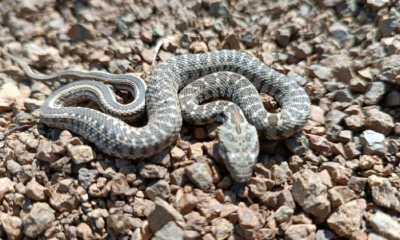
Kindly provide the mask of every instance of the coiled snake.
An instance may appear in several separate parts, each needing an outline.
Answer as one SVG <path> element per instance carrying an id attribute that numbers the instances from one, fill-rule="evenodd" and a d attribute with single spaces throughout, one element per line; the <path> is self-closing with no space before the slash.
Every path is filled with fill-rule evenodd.
<path id="1" fill-rule="evenodd" d="M 248 79 L 259 90 L 272 94 L 279 100 L 282 111 L 276 114 L 267 112 L 260 105 L 255 92 L 240 96 L 245 104 L 241 106 L 244 112 L 250 112 L 254 120 L 249 120 L 259 131 L 260 135 L 273 140 L 286 138 L 299 131 L 305 124 L 310 113 L 310 100 L 305 91 L 293 80 L 271 69 L 254 57 L 243 52 L 231 50 L 223 50 L 201 54 L 185 55 L 174 57 L 162 63 L 154 70 L 149 82 L 144 96 L 145 85 L 141 79 L 130 75 L 117 75 L 98 72 L 65 71 L 50 75 L 35 75 L 24 62 L 1 49 L 2 53 L 17 62 L 30 78 L 43 81 L 69 77 L 84 79 L 94 79 L 94 81 L 81 81 L 66 85 L 53 93 L 45 102 L 42 107 L 42 120 L 48 125 L 52 127 L 67 129 L 81 135 L 93 143 L 105 153 L 118 157 L 132 159 L 145 158 L 160 152 L 173 143 L 180 130 L 182 122 L 178 91 L 195 80 L 213 73 L 224 71 L 237 73 Z M 131 127 L 123 121 L 95 110 L 77 107 L 63 107 L 66 102 L 73 102 L 84 97 L 98 101 L 100 106 L 107 112 L 112 111 L 111 115 L 124 118 L 126 112 L 130 110 L 139 115 L 143 112 L 145 97 L 148 122 L 144 127 Z M 135 100 L 128 106 L 124 106 L 115 102 L 114 97 L 103 84 L 96 81 L 102 81 L 125 88 L 130 84 Z M 244 161 L 240 157 L 233 160 L 225 162 L 235 168 L 238 161 Z M 238 117 L 236 121 L 246 120 L 240 111 Z M 222 92 L 221 86 L 216 85 L 216 92 Z M 245 181 L 242 176 L 238 176 L 236 180 Z M 237 112 L 233 106 L 232 110 Z"/>

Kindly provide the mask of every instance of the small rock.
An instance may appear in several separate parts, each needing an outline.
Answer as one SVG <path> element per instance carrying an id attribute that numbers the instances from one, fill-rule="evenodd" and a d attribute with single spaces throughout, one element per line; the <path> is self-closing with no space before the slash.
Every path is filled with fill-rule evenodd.
<path id="1" fill-rule="evenodd" d="M 350 142 L 352 139 L 352 135 L 353 135 L 351 131 L 349 130 L 343 130 L 342 132 L 341 130 L 337 140 L 341 142 Z"/>
<path id="2" fill-rule="evenodd" d="M 178 168 L 171 173 L 170 178 L 170 183 L 176 185 L 180 186 L 184 186 L 186 184 L 187 180 L 187 176 L 185 174 L 185 169 L 183 168 Z"/>
<path id="3" fill-rule="evenodd" d="M 399 107 L 400 105 L 400 93 L 398 91 L 392 90 L 387 94 L 386 101 L 386 105 L 389 107 Z"/>
<path id="4" fill-rule="evenodd" d="M 161 179 L 164 178 L 167 173 L 167 168 L 162 166 L 149 163 L 144 163 L 139 166 L 139 171 L 140 175 L 144 178 L 157 178 Z"/>
<path id="5" fill-rule="evenodd" d="M 255 196 L 260 197 L 267 191 L 267 186 L 266 181 L 267 179 L 259 177 L 252 177 L 247 183 L 250 190 Z M 272 185 L 274 185 L 273 183 Z"/>
<path id="6" fill-rule="evenodd" d="M 162 198 L 162 199 L 166 200 L 171 196 L 171 192 L 170 185 L 164 180 L 153 180 L 147 184 L 146 193 L 151 200 L 153 201 L 158 197 Z"/>
<path id="7" fill-rule="evenodd" d="M 359 206 L 357 199 L 339 207 L 327 220 L 329 227 L 336 232 L 339 236 L 346 237 L 350 237 L 351 233 L 356 230 L 360 229 L 361 226 L 363 210 Z"/>
<path id="8" fill-rule="evenodd" d="M 2 214 L 0 217 L 0 219 L 1 225 L 7 235 L 8 239 L 11 240 L 16 240 L 21 239 L 22 235 L 22 222 L 19 217 L 13 216 L 11 216 L 7 214 Z"/>
<path id="9" fill-rule="evenodd" d="M 331 81 L 334 77 L 331 70 L 330 69 L 326 67 L 321 65 L 314 64 L 309 67 L 309 68 L 312 77 L 316 77 L 320 79 L 320 80 L 327 81 Z"/>
<path id="10" fill-rule="evenodd" d="M 207 190 L 211 188 L 213 181 L 212 175 L 211 174 L 211 170 L 208 164 L 206 163 L 197 162 L 195 163 L 190 165 L 185 168 L 185 172 L 188 177 L 195 185 L 204 190 Z"/>
<path id="11" fill-rule="evenodd" d="M 185 215 L 186 223 L 186 229 L 190 230 L 194 230 L 198 232 L 203 232 L 204 230 L 204 226 L 208 225 L 207 224 L 207 221 L 205 217 L 199 215 L 201 214 L 197 213 L 199 212 L 193 211 Z"/>
<path id="12" fill-rule="evenodd" d="M 364 118 L 359 115 L 350 115 L 344 119 L 346 127 L 353 132 L 357 132 L 363 129 L 364 127 L 364 122 L 365 122 Z"/>
<path id="13" fill-rule="evenodd" d="M 365 123 L 365 128 L 381 133 L 387 136 L 390 134 L 393 129 L 395 125 L 394 122 L 393 117 L 389 115 L 374 108 L 366 110 L 366 113 L 367 117 Z"/>
<path id="14" fill-rule="evenodd" d="M 383 82 L 378 81 L 370 83 L 370 84 L 365 95 L 364 103 L 367 105 L 376 105 L 383 97 L 386 91 L 386 86 L 384 82 Z"/>
<path id="15" fill-rule="evenodd" d="M 58 181 L 59 185 L 58 190 L 62 192 L 67 192 L 72 184 L 73 184 L 73 179 L 71 178 L 67 178 L 69 179 L 63 179 Z"/>
<path id="16" fill-rule="evenodd" d="M 8 171 L 9 171 L 14 175 L 16 175 L 20 170 L 21 172 L 21 165 L 15 161 L 13 160 L 8 160 L 6 163 L 6 167 Z"/>
<path id="17" fill-rule="evenodd" d="M 87 163 L 95 159 L 95 154 L 91 147 L 86 145 L 79 145 L 75 146 L 72 146 L 68 148 L 68 156 L 72 159 L 75 164 L 78 164 Z"/>
<path id="18" fill-rule="evenodd" d="M 359 149 L 359 144 L 352 142 L 348 142 L 344 147 L 345 155 L 346 159 L 353 159 L 362 154 Z"/>
<path id="19" fill-rule="evenodd" d="M 172 158 L 178 161 L 179 161 L 186 155 L 184 151 L 177 147 L 173 147 L 170 152 Z"/>
<path id="20" fill-rule="evenodd" d="M 301 206 L 303 207 L 304 211 L 320 218 L 325 218 L 329 213 L 331 209 L 330 202 L 328 199 L 327 188 L 322 182 L 318 175 L 312 171 L 308 169 L 303 169 L 293 175 L 293 185 L 292 192 L 294 200 Z"/>
<path id="21" fill-rule="evenodd" d="M 332 207 L 336 208 L 353 200 L 357 199 L 357 197 L 356 193 L 347 186 L 336 186 L 329 189 L 328 194 L 332 204 Z"/>
<path id="22" fill-rule="evenodd" d="M 53 208 L 60 212 L 70 212 L 78 207 L 79 203 L 76 198 L 76 194 L 71 194 L 68 192 L 53 191 L 49 202 Z"/>
<path id="23" fill-rule="evenodd" d="M 125 174 L 124 176 L 122 173 L 116 173 L 113 178 L 111 182 L 111 194 L 116 195 L 125 195 L 125 194 L 130 188 L 130 187 L 125 178 Z"/>
<path id="24" fill-rule="evenodd" d="M 188 149 L 188 153 L 190 158 L 200 157 L 203 156 L 203 150 L 202 148 L 203 144 L 201 143 L 197 143 L 195 144 L 191 144 Z"/>
<path id="25" fill-rule="evenodd" d="M 8 191 L 13 185 L 13 182 L 7 177 L 3 177 L 5 178 L 0 178 L 0 202 L 2 202 L 4 197 Z"/>
<path id="26" fill-rule="evenodd" d="M 76 234 L 80 239 L 89 240 L 93 239 L 93 235 L 92 230 L 86 223 L 82 222 L 76 227 Z"/>
<path id="27" fill-rule="evenodd" d="M 36 157 L 41 160 L 46 162 L 50 162 L 50 163 L 56 160 L 57 159 L 54 155 L 52 151 L 52 141 L 46 140 L 48 139 L 42 138 L 44 139 L 40 139 L 39 145 L 37 149 L 37 153 Z"/>
<path id="28" fill-rule="evenodd" d="M 309 141 L 309 145 L 311 149 L 315 150 L 318 154 L 320 154 L 324 156 L 330 156 L 332 153 L 332 143 L 328 141 L 325 137 L 321 136 L 314 135 L 310 134 L 306 134 L 306 138 L 307 137 Z"/>
<path id="29" fill-rule="evenodd" d="M 47 188 L 43 186 L 36 182 L 35 178 L 34 178 L 27 184 L 26 189 L 26 196 L 34 200 L 38 201 L 42 201 L 46 199 L 45 190 L 46 192 Z"/>
<path id="30" fill-rule="evenodd" d="M 234 49 L 239 50 L 241 49 L 240 44 L 240 42 L 238 38 L 235 34 L 229 34 L 221 43 L 220 45 L 221 49 Z"/>
<path id="31" fill-rule="evenodd" d="M 350 188 L 358 193 L 361 193 L 364 189 L 367 183 L 368 179 L 366 178 L 364 178 L 352 176 L 347 184 Z"/>
<path id="32" fill-rule="evenodd" d="M 388 7 L 388 6 L 390 2 L 389 0 L 367 0 L 367 4 L 373 9 L 376 11 L 377 11 L 383 8 Z"/>
<path id="33" fill-rule="evenodd" d="M 185 215 L 191 212 L 196 206 L 198 202 L 199 201 L 197 197 L 191 194 L 184 194 L 179 200 L 177 203 L 176 208 L 181 214 Z"/>
<path id="34" fill-rule="evenodd" d="M 52 210 L 50 206 L 46 203 L 36 202 L 32 206 L 29 213 L 23 215 L 22 219 L 22 223 L 24 227 L 23 231 L 25 235 L 31 238 L 36 238 L 46 230 L 51 227 L 55 220 L 54 210 Z"/>
<path id="35" fill-rule="evenodd" d="M 395 195 L 398 195 L 398 191 L 392 186 L 388 178 L 383 178 L 373 175 L 372 175 L 368 177 L 368 183 L 371 188 L 373 200 L 375 204 L 382 207 L 387 208 L 400 212 L 400 201 L 398 197 Z"/>
<path id="36" fill-rule="evenodd" d="M 72 25 L 67 34 L 71 39 L 73 41 L 87 40 L 91 40 L 97 38 L 99 34 L 96 29 L 92 25 L 88 23 L 86 24 L 81 23 L 77 23 L 73 25 Z"/>
<path id="37" fill-rule="evenodd" d="M 348 84 L 349 88 L 352 92 L 359 92 L 364 93 L 366 91 L 368 84 L 369 83 L 365 80 L 358 77 L 353 77 L 349 82 Z"/>
<path id="38" fill-rule="evenodd" d="M 304 59 L 311 55 L 313 51 L 313 46 L 306 42 L 301 42 L 300 44 L 292 46 L 294 47 L 295 55 L 298 59 Z"/>
<path id="39" fill-rule="evenodd" d="M 291 35 L 291 31 L 290 28 L 280 28 L 276 31 L 276 35 L 275 39 L 280 46 L 285 47 L 289 44 Z"/>
<path id="40" fill-rule="evenodd" d="M 196 207 L 203 217 L 204 216 L 209 222 L 212 220 L 218 217 L 219 217 L 223 205 L 214 198 L 204 195 L 200 196 L 196 196 L 199 198 L 199 202 Z"/>
<path id="41" fill-rule="evenodd" d="M 16 99 L 20 94 L 20 92 L 18 88 L 15 84 L 8 82 L 7 82 L 3 84 L 2 85 L 0 89 L 0 111 L 3 111 L 12 110 L 12 107 L 16 100 Z"/>
<path id="42" fill-rule="evenodd" d="M 287 206 L 282 206 L 276 211 L 275 216 L 276 221 L 280 223 L 289 221 L 293 215 L 294 211 L 293 209 Z"/>
<path id="43" fill-rule="evenodd" d="M 347 184 L 350 179 L 352 174 L 352 170 L 350 168 L 346 168 L 341 166 L 341 167 L 336 168 L 331 174 L 334 181 L 340 184 L 345 185 Z"/>
<path id="44" fill-rule="evenodd" d="M 319 240 L 329 240 L 334 238 L 335 237 L 335 233 L 332 231 L 325 229 L 320 229 L 322 230 L 318 230 L 316 234 L 316 239 Z"/>
<path id="45" fill-rule="evenodd" d="M 353 77 L 352 71 L 353 61 L 349 56 L 341 54 L 334 54 L 336 55 L 332 55 L 327 58 L 320 61 L 320 63 L 329 68 L 330 68 L 333 74 L 339 81 L 343 82 L 348 83 Z"/>
<path id="46" fill-rule="evenodd" d="M 189 46 L 189 50 L 194 53 L 204 53 L 208 51 L 208 48 L 206 43 L 202 41 L 194 41 L 196 42 L 192 42 Z M 204 138 L 206 138 L 207 135 L 206 134 L 203 130 L 203 133 L 200 135 L 199 134 L 199 132 L 196 133 L 196 129 L 198 128 L 195 128 L 195 137 L 196 139 L 200 139 L 202 138 L 197 138 L 198 136 L 205 136 Z"/>
<path id="47" fill-rule="evenodd" d="M 389 82 L 399 84 L 400 82 L 400 76 L 399 78 L 400 73 L 400 69 L 399 64 L 400 60 L 400 56 L 396 54 L 389 57 L 384 58 L 380 64 L 380 71 L 378 75 L 376 77 L 377 80 Z"/>
<path id="48" fill-rule="evenodd" d="M 170 221 L 164 225 L 161 229 L 156 232 L 155 233 L 153 238 L 151 239 L 158 240 L 168 240 L 179 239 L 183 239 L 184 233 L 184 232 L 174 221 Z"/>
<path id="49" fill-rule="evenodd" d="M 400 239 L 400 231 L 398 231 L 400 228 L 400 223 L 392 218 L 388 215 L 380 211 L 378 211 L 378 212 L 368 219 L 368 221 L 372 227 L 377 233 L 381 234 L 382 237 L 385 237 L 389 239 L 398 240 Z"/>
<path id="50" fill-rule="evenodd" d="M 98 170 L 94 169 L 80 168 L 78 172 L 78 178 L 80 186 L 86 189 L 93 183 L 96 181 L 95 178 L 98 177 L 99 173 Z"/>
<path id="51" fill-rule="evenodd" d="M 115 231 L 120 234 L 127 234 L 131 228 L 131 225 L 129 220 L 128 217 L 123 214 L 112 214 L 107 217 L 107 225 Z"/>
<path id="52" fill-rule="evenodd" d="M 160 198 L 156 197 L 155 203 L 155 207 L 148 217 L 148 221 L 150 230 L 154 233 L 155 233 L 161 229 L 165 225 L 172 221 L 176 222 L 179 226 L 185 227 L 185 221 L 182 215 L 165 201 Z"/>
<path id="53" fill-rule="evenodd" d="M 387 150 L 387 147 L 385 143 L 385 135 L 379 133 L 372 130 L 365 130 L 361 135 L 361 139 L 363 147 L 363 153 L 367 155 L 382 155 L 386 154 Z"/>
<path id="54" fill-rule="evenodd" d="M 238 213 L 239 225 L 241 230 L 241 234 L 243 238 L 247 240 L 254 239 L 257 235 L 257 233 L 261 226 L 257 215 L 242 202 L 238 204 Z"/>
<path id="55" fill-rule="evenodd" d="M 293 224 L 295 225 L 291 225 L 285 232 L 285 239 L 293 240 L 298 239 L 315 239 L 316 226 L 312 224 Z"/>
<path id="56" fill-rule="evenodd" d="M 348 26 L 342 23 L 338 22 L 332 24 L 329 28 L 329 32 L 332 36 L 334 40 L 340 47 L 348 49 L 352 47 L 354 47 L 353 46 L 355 42 L 355 38 L 353 34 L 351 32 Z"/>
<path id="57" fill-rule="evenodd" d="M 234 230 L 234 228 L 233 224 L 226 219 L 224 218 L 216 218 L 211 221 L 211 231 L 215 238 L 218 239 L 226 239 L 233 234 Z"/>

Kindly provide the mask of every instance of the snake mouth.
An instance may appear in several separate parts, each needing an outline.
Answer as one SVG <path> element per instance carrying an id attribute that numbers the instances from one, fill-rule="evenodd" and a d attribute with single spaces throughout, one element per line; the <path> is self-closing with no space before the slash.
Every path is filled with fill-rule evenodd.
<path id="1" fill-rule="evenodd" d="M 252 175 L 251 171 L 250 173 L 241 173 L 231 174 L 233 178 L 236 182 L 241 182 L 243 183 L 249 181 Z"/>

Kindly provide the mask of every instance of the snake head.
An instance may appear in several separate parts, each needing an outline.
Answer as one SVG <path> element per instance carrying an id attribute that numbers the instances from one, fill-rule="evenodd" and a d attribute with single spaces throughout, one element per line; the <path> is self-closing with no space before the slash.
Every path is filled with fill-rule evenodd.
<path id="1" fill-rule="evenodd" d="M 259 151 L 259 142 L 256 128 L 250 124 L 245 120 L 240 123 L 239 127 L 240 131 L 238 131 L 238 123 L 234 124 L 231 122 L 226 122 L 220 126 L 218 131 L 219 145 L 219 152 L 228 170 L 236 182 L 246 182 L 252 177 L 253 168 L 256 164 Z"/>

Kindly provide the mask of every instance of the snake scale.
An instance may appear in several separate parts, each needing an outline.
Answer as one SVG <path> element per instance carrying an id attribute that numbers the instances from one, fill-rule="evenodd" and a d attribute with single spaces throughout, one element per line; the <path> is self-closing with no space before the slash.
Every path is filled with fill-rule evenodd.
<path id="1" fill-rule="evenodd" d="M 239 74 L 250 81 L 257 89 L 271 94 L 277 98 L 280 103 L 282 111 L 278 113 L 268 113 L 257 100 L 258 95 L 254 92 L 238 97 L 248 103 L 241 107 L 245 113 L 249 111 L 254 118 L 250 121 L 258 130 L 260 135 L 272 140 L 276 140 L 286 138 L 301 130 L 309 117 L 311 103 L 307 94 L 295 81 L 276 71 L 271 69 L 256 58 L 243 52 L 232 50 L 223 50 L 200 54 L 176 56 L 160 64 L 153 72 L 146 87 L 141 79 L 130 75 L 128 83 L 124 79 L 126 75 L 117 75 L 98 72 L 64 71 L 50 75 L 35 75 L 24 62 L 1 49 L 2 53 L 17 62 L 30 78 L 43 81 L 69 77 L 77 79 L 92 79 L 96 81 L 79 81 L 65 86 L 55 91 L 45 102 L 42 107 L 42 120 L 50 127 L 67 129 L 81 135 L 93 143 L 105 153 L 116 157 L 132 159 L 145 158 L 160 152 L 172 144 L 181 130 L 182 120 L 178 92 L 193 81 L 206 76 L 216 78 L 210 74 L 222 72 L 231 72 Z M 120 81 L 120 87 L 124 89 L 131 83 L 133 87 L 132 94 L 136 97 L 129 107 L 123 106 L 115 102 L 113 95 L 97 80 L 113 84 Z M 142 127 L 132 127 L 123 121 L 116 118 L 130 109 L 139 115 L 143 112 L 144 106 L 143 99 L 145 98 L 148 121 L 147 125 Z M 65 107 L 65 102 L 71 102 L 84 96 L 88 99 L 96 100 L 105 111 L 115 110 L 113 114 L 109 115 L 91 109 L 76 107 Z M 245 119 L 242 112 L 231 104 L 232 116 L 237 122 L 231 126 L 238 128 L 238 123 L 244 123 Z M 225 161 L 229 168 L 237 169 L 240 158 L 233 158 L 233 161 Z M 222 92 L 221 85 L 216 85 L 215 92 Z M 242 176 L 233 177 L 243 182 Z M 230 75 L 235 79 L 239 78 L 235 75 Z"/>

